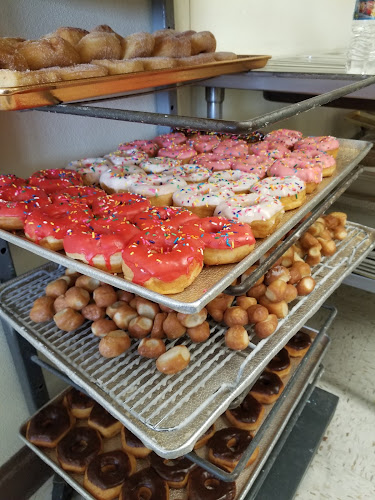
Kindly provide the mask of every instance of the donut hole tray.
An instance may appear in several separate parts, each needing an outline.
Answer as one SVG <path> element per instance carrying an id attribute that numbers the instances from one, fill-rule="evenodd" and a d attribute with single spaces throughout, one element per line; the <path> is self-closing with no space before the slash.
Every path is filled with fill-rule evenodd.
<path id="1" fill-rule="evenodd" d="M 249 326 L 250 344 L 244 351 L 232 351 L 226 348 L 224 341 L 225 326 L 211 322 L 211 336 L 205 343 L 193 344 L 185 337 L 169 343 L 168 347 L 181 343 L 187 346 L 191 355 L 191 361 L 186 369 L 172 376 L 166 376 L 157 371 L 154 361 L 141 358 L 137 352 L 138 342 L 134 342 L 126 353 L 114 359 L 103 358 L 98 352 L 98 339 L 92 335 L 89 321 L 73 332 L 61 332 L 53 322 L 37 324 L 30 321 L 29 312 L 35 299 L 43 295 L 46 284 L 63 274 L 64 270 L 51 263 L 0 286 L 0 315 L 76 384 L 81 387 L 144 442 L 146 446 L 165 458 L 174 458 L 190 452 L 199 436 L 226 410 L 232 401 L 248 389 L 272 358 L 321 306 L 329 295 L 372 249 L 375 241 L 375 229 L 348 222 L 348 235 L 346 239 L 338 243 L 336 255 L 322 259 L 321 263 L 313 268 L 312 275 L 316 282 L 316 288 L 312 293 L 291 303 L 289 315 L 279 322 L 278 330 L 266 339 L 258 341 Z"/>
<path id="2" fill-rule="evenodd" d="M 64 253 L 48 250 L 26 239 L 22 233 L 11 233 L 0 229 L 0 238 L 41 256 L 47 259 L 108 283 L 120 289 L 124 289 L 158 303 L 163 304 L 177 311 L 188 313 L 193 313 L 201 310 L 207 303 L 232 284 L 232 282 L 253 264 L 257 261 L 307 215 L 310 211 L 319 206 L 329 207 L 348 185 L 354 181 L 360 170 L 353 170 L 359 162 L 367 153 L 372 143 L 344 139 L 340 139 L 340 146 L 335 173 L 330 177 L 325 178 L 314 193 L 307 195 L 305 203 L 299 208 L 285 213 L 279 226 L 273 234 L 264 239 L 257 240 L 254 251 L 239 263 L 215 266 L 206 266 L 190 286 L 180 293 L 173 295 L 163 295 L 149 290 L 142 286 L 131 283 L 118 276 L 100 270 L 67 257 Z"/>
<path id="3" fill-rule="evenodd" d="M 236 480 L 237 500 L 244 499 L 271 452 L 294 410 L 301 399 L 306 400 L 308 396 L 306 388 L 310 382 L 310 393 L 313 389 L 316 380 L 321 373 L 320 363 L 328 347 L 329 339 L 323 331 L 317 332 L 308 328 L 303 328 L 313 339 L 312 345 L 304 358 L 292 358 L 291 373 L 284 379 L 285 389 L 277 402 L 268 406 L 264 420 L 257 432 L 261 436 L 259 442 L 259 454 L 257 459 L 252 465 L 241 472 Z M 95 500 L 83 486 L 83 475 L 70 473 L 63 470 L 56 458 L 56 451 L 37 447 L 28 441 L 26 437 L 27 421 L 20 427 L 20 437 L 35 453 L 69 483 L 84 498 L 88 500 Z M 103 438 L 103 451 L 121 449 L 120 434 L 110 439 Z M 186 498 L 186 489 L 178 490 L 170 488 L 170 500 Z M 215 424 L 217 430 L 229 425 L 224 416 L 219 418 Z M 137 471 L 148 466 L 148 459 L 137 459 Z M 62 401 L 65 391 L 49 403 L 57 403 Z M 76 420 L 76 426 L 87 425 L 87 419 Z M 205 447 L 197 451 L 200 455 L 205 457 L 206 451 Z M 267 415 L 272 416 L 271 421 Z M 278 409 L 274 413 L 273 408 Z"/>

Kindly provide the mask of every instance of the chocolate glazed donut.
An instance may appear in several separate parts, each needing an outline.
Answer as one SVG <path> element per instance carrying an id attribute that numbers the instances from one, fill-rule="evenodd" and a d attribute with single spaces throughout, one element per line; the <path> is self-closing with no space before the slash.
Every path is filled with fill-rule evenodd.
<path id="1" fill-rule="evenodd" d="M 190 471 L 195 468 L 195 464 L 185 457 L 181 457 L 170 460 L 162 458 L 154 453 L 150 454 L 150 464 L 152 466 L 162 479 L 166 480 L 169 486 L 177 489 L 182 488 L 186 485 Z"/>
<path id="2" fill-rule="evenodd" d="M 299 331 L 289 341 L 285 346 L 288 352 L 291 357 L 301 357 L 305 355 L 311 344 L 311 339 L 309 335 L 305 332 Z"/>
<path id="3" fill-rule="evenodd" d="M 88 427 L 75 427 L 57 444 L 57 457 L 63 469 L 69 471 L 79 473 L 83 473 L 90 462 L 101 450 L 101 439 L 99 433 L 95 430 Z"/>
<path id="4" fill-rule="evenodd" d="M 102 407 L 96 402 L 91 412 L 88 421 L 88 425 L 93 428 L 99 431 L 102 436 L 108 438 L 112 437 L 119 433 L 123 425 L 117 420 L 109 413 Z"/>
<path id="5" fill-rule="evenodd" d="M 263 417 L 265 411 L 263 405 L 256 400 L 251 394 L 248 394 L 243 401 L 237 408 L 231 409 L 226 411 L 225 414 L 227 418 L 231 424 L 238 428 L 247 430 L 248 431 L 252 431 L 258 428 L 261 421 Z"/>
<path id="6" fill-rule="evenodd" d="M 138 438 L 126 428 L 122 426 L 121 433 L 121 441 L 124 451 L 131 454 L 137 458 L 144 458 L 150 454 L 151 450 L 146 447 L 139 438 Z"/>
<path id="7" fill-rule="evenodd" d="M 135 471 L 136 465 L 136 461 L 134 457 L 120 450 L 116 450 L 98 455 L 91 461 L 86 470 L 84 478 L 84 487 L 97 498 L 107 500 L 113 499 L 119 495 L 122 485 L 127 477 L 128 477 Z"/>
<path id="8" fill-rule="evenodd" d="M 151 467 L 139 471 L 126 480 L 122 488 L 120 496 L 120 500 L 138 500 L 142 499 L 153 500 L 169 500 L 169 488 L 167 482 L 160 477 Z"/>
<path id="9" fill-rule="evenodd" d="M 233 500 L 236 495 L 236 482 L 224 482 L 200 467 L 198 467 L 191 472 L 188 483 L 188 496 L 189 500 Z"/>
<path id="10" fill-rule="evenodd" d="M 67 434 L 75 420 L 69 415 L 68 411 L 65 407 L 56 405 L 50 405 L 44 408 L 29 421 L 27 428 L 26 436 L 29 441 L 37 446 L 49 448 L 54 448 L 61 439 Z"/>
<path id="11" fill-rule="evenodd" d="M 276 401 L 285 386 L 279 376 L 274 373 L 264 371 L 255 383 L 250 392 L 250 393 L 258 402 L 266 404 L 270 404 Z"/>
<path id="12" fill-rule="evenodd" d="M 88 396 L 84 393 L 74 388 L 73 388 L 64 396 L 64 403 L 70 411 L 73 416 L 77 418 L 88 418 L 95 403 L 93 399 Z"/>
<path id="13" fill-rule="evenodd" d="M 274 357 L 268 364 L 265 371 L 276 373 L 279 377 L 283 377 L 289 374 L 291 366 L 289 355 L 287 350 L 283 347 Z"/>
<path id="14" fill-rule="evenodd" d="M 250 444 L 252 440 L 251 434 L 245 430 L 232 427 L 228 427 L 217 431 L 208 443 L 208 457 L 211 462 L 226 470 L 232 471 L 235 467 Z M 257 447 L 256 449 L 245 466 L 248 466 L 254 462 L 257 457 L 259 451 Z"/>

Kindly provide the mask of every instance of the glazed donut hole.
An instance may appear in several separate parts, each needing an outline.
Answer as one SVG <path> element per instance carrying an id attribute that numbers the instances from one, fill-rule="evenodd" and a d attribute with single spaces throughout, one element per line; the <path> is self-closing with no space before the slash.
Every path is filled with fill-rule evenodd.
<path id="1" fill-rule="evenodd" d="M 164 343 L 161 339 L 155 338 L 143 338 L 140 342 L 138 348 L 138 352 L 141 356 L 152 359 L 153 358 L 157 358 L 166 352 L 166 348 Z"/>
<path id="2" fill-rule="evenodd" d="M 117 293 L 117 300 L 120 301 L 126 302 L 128 303 L 135 297 L 133 293 L 123 290 L 118 290 Z"/>
<path id="3" fill-rule="evenodd" d="M 260 298 L 260 304 L 267 308 L 267 309 L 270 314 L 274 314 L 278 318 L 285 318 L 288 314 L 289 311 L 287 302 L 283 300 L 278 302 L 273 302 L 269 300 L 266 296 L 264 296 Z"/>
<path id="4" fill-rule="evenodd" d="M 80 310 L 88 304 L 90 300 L 90 295 L 88 291 L 84 289 L 77 286 L 74 286 L 67 290 L 65 294 L 65 299 L 68 307 L 74 309 L 78 311 Z"/>
<path id="5" fill-rule="evenodd" d="M 208 322 L 204 321 L 203 323 L 194 327 L 188 328 L 187 329 L 187 334 L 192 342 L 197 343 L 206 341 L 209 338 L 210 334 L 210 327 Z"/>
<path id="6" fill-rule="evenodd" d="M 144 316 L 152 320 L 153 319 L 155 318 L 156 314 L 160 312 L 160 308 L 159 308 L 158 304 L 155 303 L 149 300 L 139 297 L 137 297 L 136 302 L 136 307 L 135 307 L 137 311 L 140 316 Z"/>
<path id="7" fill-rule="evenodd" d="M 264 295 L 267 289 L 266 285 L 263 282 L 262 284 L 256 285 L 251 287 L 247 292 L 247 296 L 250 297 L 251 297 L 257 300 L 262 296 Z"/>
<path id="8" fill-rule="evenodd" d="M 173 312 L 173 309 L 170 308 L 162 304 L 159 304 L 160 309 L 163 313 L 164 312 L 168 313 Z"/>
<path id="9" fill-rule="evenodd" d="M 114 314 L 118 311 L 125 306 L 126 308 L 129 307 L 127 303 L 128 302 L 126 302 L 119 300 L 118 300 L 107 307 L 105 310 L 106 315 L 110 318 L 113 319 Z"/>
<path id="10" fill-rule="evenodd" d="M 266 338 L 274 333 L 276 329 L 278 324 L 278 320 L 276 315 L 270 313 L 266 319 L 255 324 L 254 329 L 256 336 L 260 339 L 262 339 Z"/>
<path id="11" fill-rule="evenodd" d="M 110 332 L 104 337 L 100 340 L 99 345 L 99 351 L 102 356 L 107 358 L 111 358 L 116 357 L 122 354 L 127 350 L 128 350 L 131 344 L 131 340 L 126 332 L 121 330 L 115 330 Z"/>
<path id="12" fill-rule="evenodd" d="M 246 330 L 243 326 L 239 325 L 236 325 L 229 327 L 225 334 L 225 343 L 227 347 L 233 350 L 245 350 L 249 343 L 249 338 L 248 334 Z"/>
<path id="13" fill-rule="evenodd" d="M 76 330 L 78 328 L 84 323 L 84 317 L 76 310 L 68 307 L 56 313 L 53 317 L 57 327 L 62 330 L 67 332 Z"/>
<path id="14" fill-rule="evenodd" d="M 236 305 L 240 307 L 245 310 L 246 310 L 250 307 L 257 304 L 257 300 L 255 298 L 251 297 L 249 297 L 245 295 L 246 296 L 240 296 L 236 297 Z"/>
<path id="15" fill-rule="evenodd" d="M 82 275 L 77 278 L 75 285 L 88 291 L 88 292 L 92 292 L 97 288 L 99 287 L 100 283 L 100 281 L 94 278 L 88 276 Z"/>
<path id="16" fill-rule="evenodd" d="M 89 303 L 88 305 L 83 308 L 82 307 L 81 313 L 85 319 L 92 321 L 97 321 L 97 320 L 105 318 L 106 313 L 105 309 L 98 306 L 94 303 Z"/>
<path id="17" fill-rule="evenodd" d="M 59 297 L 60 295 L 64 295 L 68 288 L 68 284 L 66 280 L 62 279 L 58 279 L 56 280 L 51 282 L 46 285 L 45 292 L 46 296 L 49 296 L 55 298 Z"/>
<path id="18" fill-rule="evenodd" d="M 208 309 L 204 308 L 199 312 L 192 314 L 177 313 L 177 318 L 184 327 L 189 328 L 193 328 L 198 326 L 205 322 L 207 318 L 207 310 Z"/>
<path id="19" fill-rule="evenodd" d="M 68 307 L 67 303 L 66 302 L 65 295 L 61 295 L 55 299 L 53 305 L 55 313 L 56 312 L 58 312 Z"/>
<path id="20" fill-rule="evenodd" d="M 153 324 L 153 320 L 147 317 L 142 316 L 138 316 L 134 318 L 129 322 L 128 331 L 131 336 L 138 339 L 142 339 L 147 336 L 151 332 Z"/>
<path id="21" fill-rule="evenodd" d="M 29 314 L 31 320 L 35 322 L 39 323 L 51 320 L 54 316 L 55 312 L 54 307 L 54 297 L 42 296 L 34 301 L 33 306 Z"/>
<path id="22" fill-rule="evenodd" d="M 181 371 L 187 367 L 190 361 L 190 355 L 189 351 L 186 346 L 182 345 L 178 345 L 173 347 L 160 356 L 156 361 L 156 366 L 159 371 L 163 373 L 168 375 L 177 373 Z"/>
<path id="23" fill-rule="evenodd" d="M 289 303 L 296 299 L 298 295 L 297 288 L 293 285 L 289 283 L 288 283 L 285 291 L 284 298 L 285 302 Z"/>
<path id="24" fill-rule="evenodd" d="M 262 321 L 266 320 L 269 314 L 267 308 L 262 305 L 258 304 L 257 304 L 250 306 L 247 310 L 248 318 L 248 322 L 251 324 L 255 324 Z"/>
<path id="25" fill-rule="evenodd" d="M 117 327 L 114 321 L 110 319 L 102 318 L 95 321 L 93 322 L 91 326 L 91 330 L 94 335 L 99 337 L 103 337 L 107 335 L 108 333 L 117 329 Z"/>
<path id="26" fill-rule="evenodd" d="M 237 306 L 232 306 L 234 307 L 230 307 L 225 311 L 224 316 L 224 323 L 229 327 L 239 325 L 243 326 L 248 324 L 248 315 L 246 310 L 241 307 Z"/>
<path id="27" fill-rule="evenodd" d="M 163 323 L 163 329 L 168 339 L 172 340 L 182 337 L 186 332 L 186 328 L 178 320 L 176 312 L 170 312 L 167 316 Z"/>
<path id="28" fill-rule="evenodd" d="M 303 296 L 310 294 L 314 289 L 316 284 L 314 279 L 310 276 L 305 276 L 307 277 L 303 277 L 297 284 L 296 287 L 298 295 Z"/>
<path id="29" fill-rule="evenodd" d="M 284 299 L 285 294 L 287 286 L 286 282 L 280 279 L 271 282 L 268 286 L 264 296 L 272 302 L 279 302 Z"/>
<path id="30" fill-rule="evenodd" d="M 168 315 L 169 314 L 165 312 L 161 312 L 156 315 L 153 322 L 153 326 L 150 334 L 151 338 L 160 339 L 162 339 L 166 337 L 163 327 L 163 324 Z"/>
<path id="31" fill-rule="evenodd" d="M 131 308 L 128 304 L 124 303 L 124 305 L 117 310 L 114 314 L 112 318 L 117 327 L 117 328 L 126 330 L 128 328 L 130 321 L 138 316 L 138 315 L 135 309 Z"/>
<path id="32" fill-rule="evenodd" d="M 269 286 L 273 281 L 280 280 L 287 282 L 288 282 L 290 278 L 290 274 L 289 269 L 281 265 L 279 265 L 272 267 L 265 275 L 265 279 L 264 281 L 265 285 Z"/>
<path id="33" fill-rule="evenodd" d="M 103 284 L 96 288 L 93 292 L 93 298 L 96 304 L 100 307 L 107 307 L 117 301 L 117 296 L 116 292 L 112 286 L 107 284 Z"/>

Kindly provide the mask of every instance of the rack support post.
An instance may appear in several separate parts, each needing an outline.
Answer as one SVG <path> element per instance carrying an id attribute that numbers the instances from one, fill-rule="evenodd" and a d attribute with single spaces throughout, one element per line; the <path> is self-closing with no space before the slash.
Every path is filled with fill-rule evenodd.
<path id="1" fill-rule="evenodd" d="M 205 92 L 205 96 L 207 104 L 207 118 L 212 119 L 222 119 L 223 111 L 223 103 L 225 96 L 225 89 L 216 87 L 206 87 Z"/>

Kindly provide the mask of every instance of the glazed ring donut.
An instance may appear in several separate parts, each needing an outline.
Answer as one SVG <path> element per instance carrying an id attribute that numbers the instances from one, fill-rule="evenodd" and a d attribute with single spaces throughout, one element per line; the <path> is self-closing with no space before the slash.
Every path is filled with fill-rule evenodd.
<path id="1" fill-rule="evenodd" d="M 290 210 L 299 207 L 304 203 L 306 196 L 306 186 L 305 182 L 294 176 L 289 176 L 287 177 L 269 177 L 262 180 L 252 186 L 251 191 L 260 195 L 268 195 L 278 197 L 286 210 Z"/>
<path id="2" fill-rule="evenodd" d="M 283 348 L 276 354 L 268 364 L 265 371 L 276 373 L 280 378 L 286 377 L 290 372 L 291 366 L 289 355 L 287 349 Z"/>
<path id="3" fill-rule="evenodd" d="M 101 451 L 102 443 L 101 437 L 97 431 L 85 426 L 72 428 L 68 433 L 57 445 L 57 458 L 62 468 L 67 471 L 80 474 L 84 473 L 88 465 L 93 459 Z"/>
<path id="4" fill-rule="evenodd" d="M 163 480 L 167 481 L 168 485 L 173 488 L 180 489 L 184 487 L 187 483 L 190 471 L 195 468 L 195 464 L 187 458 L 181 457 L 175 459 L 169 460 L 160 457 L 153 452 L 150 455 L 150 465 L 158 474 Z"/>
<path id="5" fill-rule="evenodd" d="M 253 234 L 255 238 L 264 238 L 273 233 L 281 222 L 282 215 L 284 214 L 284 207 L 280 200 L 273 196 L 261 195 L 260 196 L 256 193 L 249 193 L 251 194 L 240 195 L 219 204 L 215 210 L 215 215 L 239 222 L 247 224 L 251 227 Z"/>
<path id="6" fill-rule="evenodd" d="M 76 160 L 69 163 L 66 168 L 68 169 L 77 171 L 81 175 L 83 180 L 83 184 L 87 186 L 97 185 L 99 184 L 100 176 L 110 168 L 112 164 L 104 158 L 101 157 L 97 158 L 85 158 L 80 160 Z"/>
<path id="7" fill-rule="evenodd" d="M 265 411 L 263 405 L 256 400 L 251 394 L 248 394 L 243 401 L 239 406 L 233 409 L 228 409 L 225 413 L 226 418 L 228 419 L 231 424 L 238 428 L 243 429 L 248 431 L 252 431 L 256 430 L 259 426 L 263 418 Z"/>
<path id="8" fill-rule="evenodd" d="M 121 441 L 123 450 L 129 454 L 130 454 L 137 458 L 144 458 L 150 454 L 151 450 L 144 445 L 139 438 L 138 438 L 126 428 L 122 426 L 121 431 Z"/>
<path id="9" fill-rule="evenodd" d="M 165 237 L 164 243 L 158 241 L 154 242 L 151 235 L 142 235 L 125 247 L 122 253 L 124 278 L 134 283 L 142 285 L 151 290 L 166 294 L 179 293 L 192 283 L 203 267 L 203 242 L 198 239 L 189 239 L 181 233 L 177 235 L 172 232 Z"/>
<path id="10" fill-rule="evenodd" d="M 127 479 L 122 487 L 119 500 L 139 500 L 142 498 L 146 498 L 149 500 L 169 500 L 169 487 L 166 481 L 163 480 L 151 467 L 147 467 L 133 474 Z"/>
<path id="11" fill-rule="evenodd" d="M 285 346 L 285 348 L 291 357 L 301 357 L 305 355 L 311 345 L 311 339 L 309 335 L 304 332 L 300 331 L 291 338 Z"/>
<path id="12" fill-rule="evenodd" d="M 223 500 L 234 500 L 236 496 L 236 482 L 224 482 L 209 472 L 197 466 L 190 474 L 188 484 L 188 496 L 189 500 L 216 500 L 219 498 Z"/>
<path id="13" fill-rule="evenodd" d="M 128 156 L 133 154 L 138 151 L 141 151 L 145 153 L 150 157 L 155 157 L 159 148 L 158 144 L 157 144 L 152 140 L 133 140 L 135 141 L 120 144 L 117 149 L 123 152 Z"/>
<path id="14" fill-rule="evenodd" d="M 88 396 L 84 393 L 74 388 L 72 388 L 64 397 L 64 404 L 70 412 L 74 417 L 79 419 L 88 418 L 95 403 L 93 399 Z"/>
<path id="15" fill-rule="evenodd" d="M 42 190 L 38 188 L 30 186 L 17 187 L 10 186 L 0 189 L 0 229 L 13 230 L 23 229 L 25 220 L 28 214 L 33 210 L 49 204 L 49 200 L 47 194 Z"/>
<path id="16" fill-rule="evenodd" d="M 257 380 L 251 389 L 250 394 L 259 402 L 265 404 L 271 404 L 277 400 L 281 393 L 284 387 L 283 383 L 279 376 L 274 373 L 270 372 L 263 372 Z"/>
<path id="17" fill-rule="evenodd" d="M 102 407 L 97 403 L 95 403 L 94 407 L 93 407 L 89 417 L 88 422 L 89 427 L 97 430 L 102 436 L 106 438 L 110 438 L 118 434 L 122 428 L 122 424 L 117 420 Z"/>
<path id="18" fill-rule="evenodd" d="M 249 225 L 240 223 L 232 222 L 222 217 L 201 218 L 200 225 L 204 231 L 203 240 L 205 246 L 204 251 L 204 263 L 207 265 L 214 265 L 234 263 L 241 261 L 245 257 L 254 250 L 255 239 Z"/>
<path id="19" fill-rule="evenodd" d="M 75 186 L 83 184 L 83 180 L 81 175 L 77 172 L 71 170 L 65 169 L 51 169 L 49 170 L 41 170 L 36 172 L 29 177 L 29 184 L 32 186 L 37 187 L 44 190 L 48 194 L 61 190 L 65 188 L 73 185 Z"/>
<path id="20" fill-rule="evenodd" d="M 72 258 L 106 271 L 114 273 L 121 272 L 122 266 L 122 259 L 121 252 L 130 240 L 139 234 L 139 229 L 130 224 L 121 226 L 125 230 L 120 234 L 107 234 L 94 232 L 87 230 L 87 232 L 76 231 L 72 231 L 64 237 L 63 242 L 64 249 L 68 257 Z"/>
<path id="21" fill-rule="evenodd" d="M 42 208 L 35 208 L 26 218 L 24 224 L 24 231 L 27 238 L 32 241 L 46 248 L 56 251 L 63 249 L 63 239 L 71 230 L 82 231 L 86 231 L 88 222 L 91 217 L 91 212 L 89 208 L 73 203 L 49 204 Z"/>
<path id="22" fill-rule="evenodd" d="M 26 437 L 31 443 L 39 447 L 54 448 L 63 437 L 68 433 L 75 421 L 74 417 L 71 416 L 65 407 L 51 404 L 39 411 L 27 424 Z"/>
<path id="23" fill-rule="evenodd" d="M 126 479 L 134 473 L 136 468 L 136 460 L 133 456 L 119 450 L 98 454 L 89 464 L 85 473 L 83 485 L 95 498 L 102 500 L 113 500 L 119 496 L 122 486 Z"/>
<path id="24" fill-rule="evenodd" d="M 234 427 L 228 427 L 216 431 L 214 435 L 208 442 L 208 458 L 211 462 L 220 467 L 231 472 L 235 467 L 250 444 L 252 440 L 252 436 L 248 431 Z M 246 464 L 247 467 L 252 464 L 256 459 L 259 452 L 259 448 L 256 448 Z"/>
<path id="25" fill-rule="evenodd" d="M 201 448 L 206 445 L 206 444 L 210 438 L 214 435 L 215 431 L 215 426 L 213 423 L 199 438 L 196 442 L 194 446 L 194 450 L 200 449 Z"/>
<path id="26" fill-rule="evenodd" d="M 316 163 L 300 157 L 286 157 L 276 161 L 268 168 L 267 172 L 268 176 L 279 177 L 295 176 L 306 183 L 306 193 L 309 194 L 316 190 L 318 186 L 322 181 L 323 177 L 323 168 Z"/>
<path id="27" fill-rule="evenodd" d="M 173 202 L 174 206 L 184 207 L 200 217 L 212 217 L 216 208 L 220 203 L 235 197 L 235 193 L 231 189 L 225 188 L 222 189 L 211 183 L 202 183 L 195 185 L 190 185 L 177 191 L 173 195 Z"/>
<path id="28" fill-rule="evenodd" d="M 163 157 L 156 157 L 152 158 L 148 158 L 147 160 L 140 162 L 139 166 L 148 174 L 157 174 L 169 171 L 171 169 L 177 167 L 181 165 L 181 161 L 175 159 Z"/>
<path id="29" fill-rule="evenodd" d="M 231 159 L 244 157 L 249 153 L 248 145 L 245 141 L 241 140 L 233 139 L 228 139 L 221 141 L 219 145 L 212 149 L 212 153 L 223 156 Z"/>
<path id="30" fill-rule="evenodd" d="M 237 158 L 232 161 L 232 168 L 234 171 L 238 170 L 243 172 L 250 173 L 257 175 L 262 180 L 267 174 L 267 169 L 275 160 L 271 157 L 266 154 L 256 155 L 252 155 L 246 155 L 245 157 Z"/>

